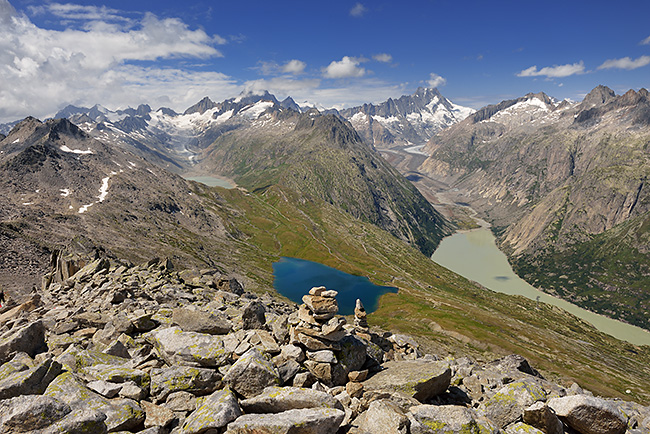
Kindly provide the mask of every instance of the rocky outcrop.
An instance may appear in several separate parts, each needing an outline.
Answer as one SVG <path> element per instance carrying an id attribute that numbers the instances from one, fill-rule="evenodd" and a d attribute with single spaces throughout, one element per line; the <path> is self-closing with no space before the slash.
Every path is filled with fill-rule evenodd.
<path id="1" fill-rule="evenodd" d="M 53 283 L 44 290 L 38 309 L 16 309 L 1 327 L 6 360 L 0 367 L 0 432 L 68 433 L 109 432 L 155 434 L 316 433 L 387 434 L 476 432 L 489 433 L 543 432 L 557 434 L 565 431 L 563 423 L 582 434 L 622 434 L 626 428 L 649 434 L 650 407 L 588 396 L 578 388 L 566 389 L 544 379 L 521 357 L 511 356 L 483 365 L 466 358 L 438 360 L 435 355 L 423 355 L 414 339 L 404 335 L 376 334 L 367 323 L 350 325 L 338 315 L 337 292 L 321 287 L 311 289 L 300 306 L 288 305 L 267 295 L 260 297 L 235 286 L 238 294 L 220 289 L 206 273 L 178 272 L 155 261 L 148 265 L 133 267 L 108 263 L 79 272 L 62 283 Z M 36 326 L 39 345 L 31 347 L 17 338 Z M 218 330 L 209 326 L 211 320 L 224 326 Z M 166 298 L 156 297 L 165 290 Z M 358 312 L 356 318 L 368 320 Z"/>

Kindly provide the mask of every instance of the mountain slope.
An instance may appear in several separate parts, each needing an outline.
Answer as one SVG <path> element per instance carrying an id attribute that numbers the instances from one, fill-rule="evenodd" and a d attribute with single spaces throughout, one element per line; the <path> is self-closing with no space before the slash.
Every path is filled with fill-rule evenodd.
<path id="1" fill-rule="evenodd" d="M 296 104 L 290 98 L 280 102 L 270 93 L 259 94 L 246 94 L 217 103 L 205 98 L 185 111 L 183 115 L 141 110 L 127 116 L 118 113 L 104 114 L 88 123 L 89 113 L 77 114 L 71 119 L 95 137 L 137 153 L 148 160 L 177 173 L 225 176 L 232 178 L 240 185 L 251 190 L 270 186 L 277 183 L 301 193 L 307 198 L 320 198 L 341 208 L 355 217 L 376 224 L 431 255 L 439 242 L 449 231 L 449 226 L 413 186 L 362 141 L 351 126 L 334 115 L 322 116 L 315 108 L 303 114 L 295 110 Z"/>
<path id="2" fill-rule="evenodd" d="M 648 274 L 650 269 L 645 220 L 650 209 L 650 189 L 647 182 L 650 172 L 649 94 L 645 89 L 617 96 L 609 89 L 601 86 L 595 89 L 580 103 L 556 102 L 542 94 L 531 95 L 485 108 L 459 124 L 441 132 L 428 143 L 426 149 L 431 155 L 420 169 L 440 178 L 465 191 L 467 195 L 457 200 L 471 203 L 494 223 L 501 245 L 508 254 L 516 270 L 530 282 L 590 309 L 649 328 L 650 296 Z M 602 250 L 597 245 L 606 241 L 620 243 L 620 248 Z M 629 266 L 638 267 L 633 273 Z M 639 235 L 619 236 L 623 233 Z"/>
<path id="3" fill-rule="evenodd" d="M 413 95 L 406 95 L 396 99 L 391 98 L 378 105 L 370 104 L 342 110 L 341 115 L 351 123 L 367 143 L 371 144 L 378 148 L 386 148 L 422 145 L 437 132 L 464 119 L 475 110 L 456 105 L 441 95 L 437 89 L 419 88 Z"/>
<path id="4" fill-rule="evenodd" d="M 54 120 L 44 123 L 29 117 L 13 129 L 0 144 L 0 220 L 3 229 L 0 236 L 23 261 L 31 261 L 36 269 L 31 275 L 30 285 L 40 286 L 40 277 L 33 279 L 47 264 L 48 254 L 56 250 L 75 250 L 75 246 L 87 245 L 90 250 L 101 247 L 110 255 L 138 262 L 149 259 L 153 254 L 170 257 L 181 264 L 206 263 L 216 267 L 223 267 L 216 252 L 224 248 L 232 248 L 231 236 L 220 215 L 207 209 L 196 184 L 192 184 L 132 154 L 94 139 L 66 120 Z M 14 290 L 22 290 L 20 280 L 13 281 L 21 273 L 17 269 L 15 273 L 2 274 L 5 285 Z M 219 198 L 211 193 L 213 206 L 218 206 Z M 36 258 L 28 255 L 38 249 Z"/>
<path id="5" fill-rule="evenodd" d="M 264 189 L 271 185 L 278 185 L 300 193 L 307 199 L 319 198 L 344 210 L 356 218 L 373 223 L 415 246 L 427 255 L 431 254 L 442 238 L 450 232 L 448 224 L 410 183 L 363 142 L 351 126 L 334 115 L 322 115 L 313 109 L 303 114 L 280 109 L 274 104 L 257 118 L 251 120 L 249 125 L 219 136 L 205 151 L 197 168 L 204 172 L 218 172 L 232 178 L 240 185 L 250 190 Z M 277 125 L 271 129 L 267 125 Z"/>
<path id="6" fill-rule="evenodd" d="M 650 403 L 649 348 L 636 347 L 606 336 L 576 318 L 549 306 L 536 306 L 532 300 L 489 292 L 437 265 L 420 252 L 374 225 L 356 218 L 336 206 L 316 197 L 307 201 L 304 195 L 279 184 L 254 191 L 214 189 L 184 180 L 116 147 L 98 142 L 64 120 L 41 123 L 30 118 L 1 142 L 0 178 L 3 193 L 0 206 L 2 227 L 10 229 L 15 238 L 44 249 L 62 248 L 68 251 L 82 245 L 106 255 L 141 263 L 155 256 L 169 256 L 177 267 L 209 268 L 235 274 L 249 291 L 272 291 L 272 263 L 282 255 L 315 260 L 351 273 L 369 276 L 374 283 L 398 286 L 401 292 L 382 299 L 380 310 L 370 316 L 369 322 L 397 331 L 415 331 L 422 345 L 438 354 L 471 355 L 485 361 L 514 352 L 524 355 L 548 377 L 572 381 L 598 393 Z M 104 178 L 110 175 L 103 202 L 99 200 Z M 89 151 L 93 154 L 64 151 L 62 147 L 75 151 Z M 81 206 L 94 204 L 79 214 Z"/>

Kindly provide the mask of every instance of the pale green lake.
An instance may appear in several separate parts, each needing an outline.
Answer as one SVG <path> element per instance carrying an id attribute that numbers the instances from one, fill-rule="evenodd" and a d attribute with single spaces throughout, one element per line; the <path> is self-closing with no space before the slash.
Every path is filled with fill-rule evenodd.
<path id="1" fill-rule="evenodd" d="M 212 176 L 186 176 L 185 179 L 202 183 L 211 187 L 215 187 L 216 186 L 225 188 L 230 189 L 235 188 L 235 185 L 228 180 L 224 178 L 220 178 Z"/>
<path id="2" fill-rule="evenodd" d="M 497 248 L 493 234 L 486 227 L 475 230 L 457 233 L 444 239 L 431 258 L 439 264 L 494 291 L 512 295 L 522 295 L 530 299 L 535 300 L 557 306 L 590 323 L 603 332 L 622 340 L 638 345 L 650 345 L 650 332 L 645 330 L 586 310 L 561 299 L 549 295 L 535 288 L 516 275 L 510 266 L 504 253 Z"/>

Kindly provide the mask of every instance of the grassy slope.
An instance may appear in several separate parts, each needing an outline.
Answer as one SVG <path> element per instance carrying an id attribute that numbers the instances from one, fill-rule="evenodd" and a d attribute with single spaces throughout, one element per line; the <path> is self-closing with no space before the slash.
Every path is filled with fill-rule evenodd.
<path id="1" fill-rule="evenodd" d="M 489 291 L 439 266 L 422 254 L 384 231 L 355 219 L 335 208 L 317 200 L 298 203 L 290 192 L 273 187 L 260 194 L 248 194 L 235 190 L 221 192 L 226 200 L 242 212 L 234 224 L 243 235 L 237 260 L 254 274 L 260 289 L 269 289 L 272 283 L 271 264 L 280 256 L 290 256 L 317 261 L 350 273 L 367 275 L 375 283 L 400 287 L 399 293 L 384 295 L 377 311 L 369 316 L 371 324 L 394 331 L 401 331 L 417 336 L 427 349 L 440 354 L 469 355 L 486 360 L 511 353 L 518 353 L 527 358 L 549 378 L 576 382 L 598 394 L 621 397 L 650 404 L 650 346 L 639 347 L 619 341 L 601 333 L 588 324 L 555 307 L 541 305 L 522 297 L 511 297 Z M 630 389 L 633 393 L 626 395 L 625 389 Z"/>

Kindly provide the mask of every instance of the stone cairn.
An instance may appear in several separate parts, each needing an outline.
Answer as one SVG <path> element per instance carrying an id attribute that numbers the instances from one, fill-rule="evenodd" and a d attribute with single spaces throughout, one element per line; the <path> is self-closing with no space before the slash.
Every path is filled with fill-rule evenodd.
<path id="1" fill-rule="evenodd" d="M 336 298 L 338 292 L 334 290 L 328 290 L 324 287 L 314 287 L 302 299 L 304 303 L 299 306 L 297 313 L 290 321 L 292 326 L 290 332 L 290 343 L 304 347 L 307 359 L 304 364 L 314 377 L 326 384 L 345 384 L 349 370 L 339 362 L 335 352 L 340 352 L 342 348 L 341 341 L 350 333 L 345 329 L 346 323 L 345 318 L 336 316 L 338 312 L 338 304 Z"/>
<path id="2" fill-rule="evenodd" d="M 360 299 L 357 299 L 355 308 L 354 313 L 354 325 L 356 334 L 368 340 L 371 340 L 370 332 L 367 320 L 367 314 L 363 305 Z"/>

